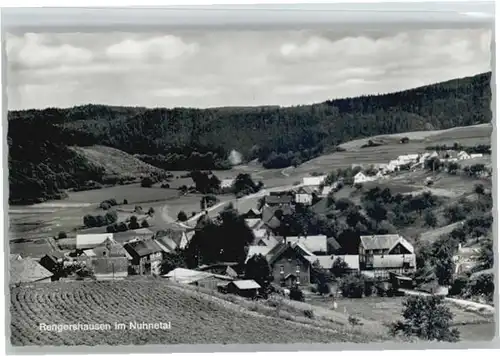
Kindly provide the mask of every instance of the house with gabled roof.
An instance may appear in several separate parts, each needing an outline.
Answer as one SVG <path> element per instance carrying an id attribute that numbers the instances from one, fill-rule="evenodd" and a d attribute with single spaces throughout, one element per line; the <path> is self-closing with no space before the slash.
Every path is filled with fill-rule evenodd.
<path id="1" fill-rule="evenodd" d="M 319 175 L 321 176 L 316 176 L 304 177 L 302 181 L 302 185 L 305 186 L 314 186 L 318 187 L 322 184 L 323 184 L 327 177 L 327 175 Z"/>
<path id="2" fill-rule="evenodd" d="M 359 252 L 360 268 L 368 270 L 378 269 L 383 270 L 390 270 L 394 272 L 407 271 L 415 270 L 416 266 L 416 258 L 413 245 L 404 238 L 398 234 L 389 234 L 385 235 L 378 235 L 360 236 Z"/>
<path id="3" fill-rule="evenodd" d="M 256 229 L 260 228 L 263 224 L 263 223 L 262 219 L 258 218 L 246 218 L 244 221 L 247 226 L 251 229 Z"/>
<path id="4" fill-rule="evenodd" d="M 76 249 L 78 250 L 91 249 L 103 243 L 108 240 L 113 240 L 113 233 L 103 233 L 99 234 L 76 234 Z"/>
<path id="5" fill-rule="evenodd" d="M 264 197 L 265 204 L 271 207 L 279 206 L 288 205 L 292 204 L 293 200 L 292 196 L 288 194 L 284 194 L 282 195 L 268 195 Z"/>
<path id="6" fill-rule="evenodd" d="M 128 276 L 129 266 L 133 259 L 132 257 L 122 245 L 113 240 L 108 240 L 92 249 L 85 250 L 77 260 L 84 262 L 94 273 L 95 278 L 98 280 L 111 280 L 122 279 Z"/>
<path id="7" fill-rule="evenodd" d="M 16 256 L 9 256 L 9 284 L 14 285 L 30 283 L 50 283 L 54 274 L 42 266 L 39 262 L 32 258 L 19 258 Z"/>
<path id="8" fill-rule="evenodd" d="M 229 293 L 238 295 L 244 297 L 249 298 L 254 297 L 258 294 L 258 290 L 262 287 L 258 283 L 253 280 L 238 280 L 229 282 L 225 289 Z"/>
<path id="9" fill-rule="evenodd" d="M 141 240 L 128 243 L 124 245 L 125 250 L 129 253 L 132 258 L 130 266 L 130 274 L 137 274 L 142 275 L 147 274 L 158 275 L 160 274 L 163 250 L 154 238 L 150 240 Z"/>
<path id="10" fill-rule="evenodd" d="M 186 269 L 184 268 L 177 268 L 162 276 L 162 277 L 176 283 L 191 285 L 214 290 L 217 290 L 218 286 L 222 284 L 226 285 L 230 282 L 234 280 L 234 278 L 230 276 L 225 275 L 221 275 L 203 271 Z"/>
<path id="11" fill-rule="evenodd" d="M 458 160 L 466 160 L 471 158 L 471 157 L 468 153 L 464 151 L 460 151 L 457 155 Z"/>
<path id="12" fill-rule="evenodd" d="M 262 211 L 256 208 L 250 208 L 246 213 L 242 214 L 245 219 L 252 219 L 250 220 L 256 219 L 260 219 L 262 216 Z"/>

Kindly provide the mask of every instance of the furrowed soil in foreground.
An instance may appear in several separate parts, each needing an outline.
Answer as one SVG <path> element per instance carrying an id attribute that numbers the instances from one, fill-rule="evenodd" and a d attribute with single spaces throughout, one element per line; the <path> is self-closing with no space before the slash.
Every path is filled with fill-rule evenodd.
<path id="1" fill-rule="evenodd" d="M 304 324 L 267 316 L 235 308 L 230 308 L 215 300 L 208 301 L 200 296 L 171 286 L 168 282 L 156 279 L 143 281 L 84 282 L 66 283 L 58 282 L 28 286 L 19 286 L 11 288 L 11 341 L 14 346 L 53 345 L 87 345 L 168 344 L 291 343 L 373 342 L 382 340 L 367 339 L 366 335 L 341 328 L 337 331 L 308 326 Z M 65 331 L 59 332 L 40 331 L 39 324 L 87 324 L 104 323 L 112 325 L 110 331 Z M 171 330 L 129 330 L 128 325 L 134 321 L 140 323 L 171 322 Z M 127 324 L 126 330 L 114 330 L 114 322 Z"/>

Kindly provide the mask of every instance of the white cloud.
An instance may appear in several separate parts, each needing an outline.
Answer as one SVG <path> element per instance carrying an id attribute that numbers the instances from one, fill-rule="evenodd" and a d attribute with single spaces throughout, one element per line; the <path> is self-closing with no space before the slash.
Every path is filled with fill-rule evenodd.
<path id="1" fill-rule="evenodd" d="M 93 56 L 91 51 L 87 49 L 81 48 L 66 44 L 58 46 L 54 46 L 44 43 L 44 36 L 36 34 L 25 34 L 24 40 L 16 39 L 7 42 L 7 54 L 8 60 L 29 68 L 57 66 L 58 65 L 80 65 L 88 63 L 92 60 Z"/>
<path id="2" fill-rule="evenodd" d="M 119 43 L 109 46 L 106 51 L 106 55 L 113 60 L 143 60 L 152 59 L 171 60 L 186 55 L 191 55 L 197 52 L 199 47 L 197 43 L 185 43 L 181 38 L 170 35 L 158 37 L 145 40 L 139 40 L 127 39 Z"/>
<path id="3" fill-rule="evenodd" d="M 156 33 L 130 33 L 44 34 L 7 37 L 9 98 L 9 109 L 99 103 L 116 105 L 208 107 L 234 105 L 295 105 L 318 102 L 333 98 L 390 92 L 476 74 L 490 70 L 490 50 L 491 30 L 425 30 L 401 32 L 352 33 L 342 34 L 325 31 L 232 31 Z"/>

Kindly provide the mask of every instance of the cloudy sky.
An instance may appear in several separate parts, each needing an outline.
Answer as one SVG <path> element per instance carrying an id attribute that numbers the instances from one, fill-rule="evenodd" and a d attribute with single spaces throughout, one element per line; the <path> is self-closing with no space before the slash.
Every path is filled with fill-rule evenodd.
<path id="1" fill-rule="evenodd" d="M 207 32 L 135 33 L 76 33 L 66 34 L 44 33 L 17 35 L 7 35 L 6 44 L 8 63 L 8 109 L 63 107 L 90 103 L 133 106 L 162 107 L 197 107 L 263 105 L 294 105 L 314 103 L 333 98 L 390 92 L 476 74 L 490 70 L 490 48 L 491 34 L 490 30 L 426 30 L 394 33 L 384 32 L 344 33 L 323 31 Z"/>

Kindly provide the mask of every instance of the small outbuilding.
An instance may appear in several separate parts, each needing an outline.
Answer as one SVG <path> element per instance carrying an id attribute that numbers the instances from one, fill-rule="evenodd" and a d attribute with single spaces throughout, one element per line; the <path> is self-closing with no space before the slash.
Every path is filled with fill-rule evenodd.
<path id="1" fill-rule="evenodd" d="M 250 298 L 256 297 L 258 294 L 258 290 L 262 287 L 258 283 L 253 280 L 241 280 L 237 281 L 233 281 L 228 284 L 226 288 L 228 293 L 240 295 L 240 296 Z"/>

